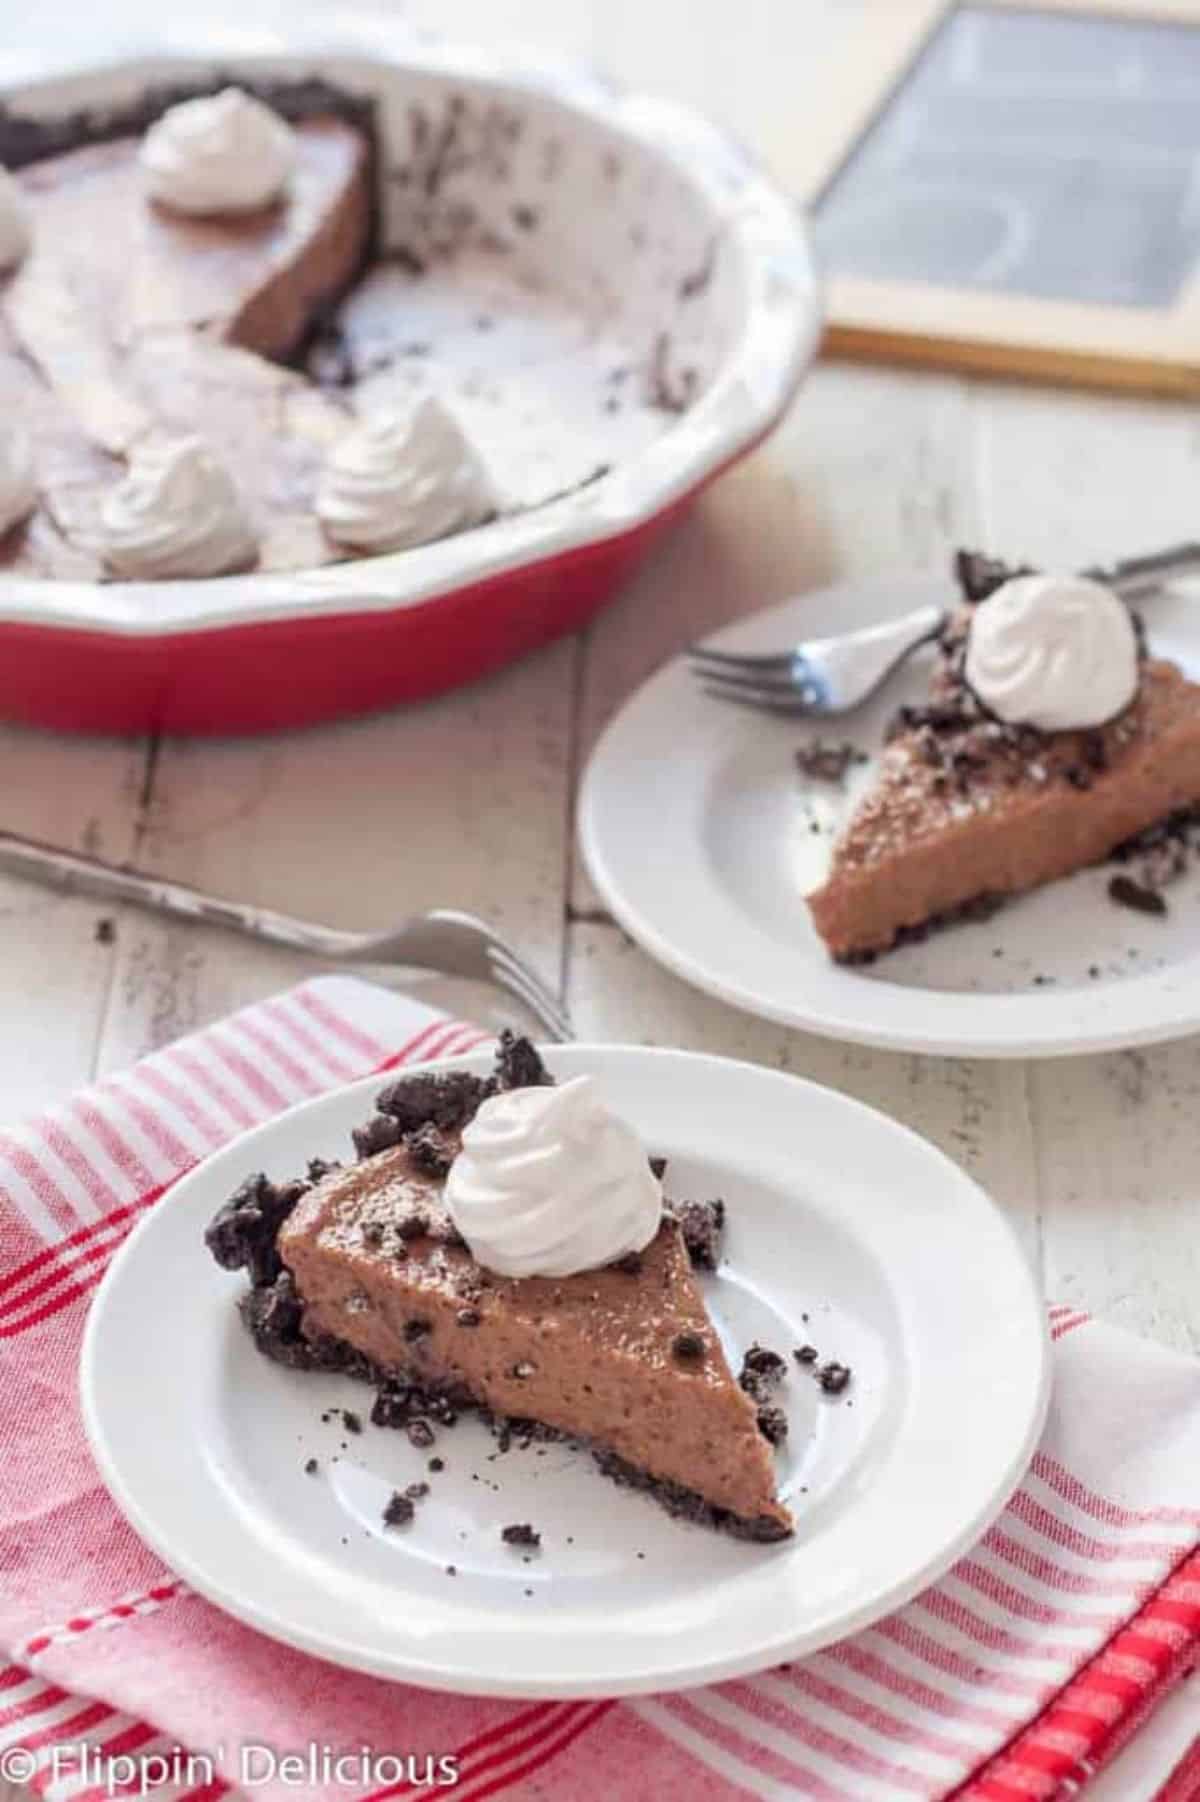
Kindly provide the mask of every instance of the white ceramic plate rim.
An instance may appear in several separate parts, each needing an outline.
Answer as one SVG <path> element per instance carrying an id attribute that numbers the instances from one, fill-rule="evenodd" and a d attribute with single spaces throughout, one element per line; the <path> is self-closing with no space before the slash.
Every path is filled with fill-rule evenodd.
<path id="1" fill-rule="evenodd" d="M 997 1058 L 1053 1057 L 1097 1053 L 1165 1041 L 1200 1029 L 1200 973 L 1195 960 L 1064 992 L 1052 987 L 1020 994 L 954 993 L 869 979 L 823 959 L 804 964 L 802 982 L 786 985 L 777 980 L 787 952 L 775 946 L 775 982 L 771 982 L 764 951 L 751 977 L 724 950 L 753 927 L 744 922 L 731 900 L 713 884 L 705 899 L 721 912 L 722 930 L 693 925 L 693 915 L 678 906 L 675 888 L 649 901 L 633 894 L 616 812 L 623 783 L 636 779 L 666 718 L 671 720 L 677 754 L 681 737 L 672 704 L 679 681 L 691 682 L 683 659 L 676 658 L 657 670 L 610 722 L 592 753 L 581 786 L 578 820 L 581 846 L 592 881 L 619 925 L 649 954 L 693 987 L 757 1016 L 848 1043 L 910 1053 Z M 801 633 L 797 612 L 813 597 L 796 597 L 734 624 L 706 641 L 736 651 L 791 642 Z M 954 596 L 943 578 L 902 575 L 889 582 L 897 612 Z M 830 605 L 862 584 L 847 582 L 824 591 Z M 688 882 L 705 881 L 698 857 Z"/>
<path id="2" fill-rule="evenodd" d="M 0 57 L 7 101 L 36 101 L 36 86 L 70 84 L 73 104 L 88 104 L 89 89 L 127 76 L 146 81 L 209 74 L 215 67 L 254 75 L 289 74 L 318 62 L 327 79 L 349 79 L 372 64 L 420 70 L 516 93 L 545 95 L 667 157 L 721 221 L 731 253 L 740 259 L 746 297 L 745 328 L 702 397 L 655 441 L 585 489 L 542 507 L 418 549 L 311 570 L 158 583 L 55 582 L 10 578 L 0 581 L 0 623 L 83 629 L 138 639 L 289 620 L 410 608 L 507 572 L 626 535 L 668 508 L 757 441 L 781 415 L 815 350 L 822 323 L 813 258 L 798 212 L 759 172 L 747 153 L 697 114 L 671 102 L 622 90 L 578 65 L 552 58 L 428 43 L 392 19 L 355 17 L 339 22 L 336 43 L 312 24 L 289 23 L 285 34 L 236 29 L 175 23 L 158 46 L 141 35 L 122 57 L 108 36 L 88 77 L 56 56 Z"/>
<path id="3" fill-rule="evenodd" d="M 204 1194 L 218 1176 L 226 1193 L 228 1165 L 254 1165 L 258 1149 L 300 1123 L 343 1113 L 349 1103 L 369 1105 L 378 1076 L 306 1103 L 234 1142 L 182 1180 L 164 1203 L 141 1222 L 114 1258 L 91 1306 L 81 1354 L 80 1398 L 88 1442 L 109 1492 L 141 1538 L 195 1591 L 267 1635 L 349 1668 L 463 1693 L 548 1697 L 633 1694 L 689 1687 L 753 1671 L 817 1649 L 869 1625 L 935 1581 L 987 1530 L 1024 1475 L 1043 1428 L 1050 1398 L 1051 1360 L 1045 1313 L 1034 1279 L 1009 1222 L 971 1179 L 932 1145 L 875 1110 L 800 1078 L 729 1060 L 663 1048 L 571 1045 L 549 1048 L 552 1065 L 602 1070 L 635 1059 L 648 1083 L 704 1070 L 728 1092 L 739 1083 L 777 1091 L 780 1117 L 802 1094 L 806 1108 L 830 1109 L 844 1120 L 846 1136 L 885 1134 L 890 1156 L 919 1157 L 940 1181 L 921 1185 L 925 1197 L 944 1184 L 941 1231 L 958 1237 L 958 1270 L 968 1293 L 950 1303 L 968 1334 L 957 1348 L 971 1368 L 966 1384 L 995 1373 L 982 1343 L 994 1334 L 990 1355 L 1007 1380 L 1021 1361 L 1020 1402 L 1010 1398 L 1002 1427 L 991 1416 L 986 1471 L 957 1454 L 962 1416 L 933 1395 L 910 1402 L 923 1458 L 928 1456 L 931 1430 L 945 1458 L 921 1478 L 911 1471 L 906 1479 L 942 1522 L 917 1559 L 900 1557 L 892 1576 L 851 1607 L 805 1630 L 756 1634 L 756 1621 L 722 1619 L 714 1648 L 681 1641 L 674 1626 L 658 1629 L 648 1650 L 644 1628 L 623 1642 L 621 1669 L 606 1671 L 602 1682 L 549 1665 L 528 1667 L 539 1633 L 527 1616 L 498 1653 L 489 1634 L 490 1655 L 470 1648 L 470 1633 L 461 1634 L 464 1649 L 451 1663 L 422 1657 L 419 1633 L 406 1656 L 344 1637 L 328 1624 L 303 1618 L 303 1602 L 280 1613 L 226 1578 L 229 1536 L 216 1527 L 206 1547 L 179 1542 L 160 1480 L 152 1498 L 110 1449 L 107 1415 L 123 1410 L 126 1399 L 104 1358 L 108 1317 L 132 1301 L 123 1292 L 127 1272 L 150 1237 L 163 1230 L 164 1213 Z M 490 1057 L 476 1052 L 425 1068 L 489 1068 Z M 961 1361 L 942 1357 L 941 1322 L 921 1327 L 938 1346 L 938 1378 Z M 581 1645 L 596 1633 L 590 1614 L 575 1630 Z M 188 1419 L 187 1396 L 180 1396 L 175 1423 Z M 771 1581 L 766 1563 L 748 1573 L 755 1580 Z M 171 1461 L 168 1439 L 160 1441 L 161 1466 Z M 986 1259 L 976 1256 L 981 1237 L 990 1243 Z"/>

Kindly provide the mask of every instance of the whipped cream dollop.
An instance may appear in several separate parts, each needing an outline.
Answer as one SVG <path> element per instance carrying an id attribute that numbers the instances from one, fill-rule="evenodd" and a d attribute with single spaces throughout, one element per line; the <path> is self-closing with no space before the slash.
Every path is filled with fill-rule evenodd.
<path id="1" fill-rule="evenodd" d="M 967 642 L 965 677 L 977 696 L 992 713 L 1007 723 L 1031 725 L 1047 732 L 1100 726 L 1120 714 L 1132 701 L 1138 684 L 1138 647 L 1131 615 L 1123 601 L 1109 587 L 1080 576 L 1027 575 L 1009 580 L 973 608 Z"/>
<path id="2" fill-rule="evenodd" d="M 316 511 L 325 532 L 334 542 L 358 551 L 379 553 L 429 542 L 482 521 L 496 512 L 496 497 L 481 461 L 456 418 L 437 397 L 429 395 L 409 414 L 385 412 L 369 417 L 333 445 L 317 488 Z"/>
<path id="3" fill-rule="evenodd" d="M 487 1099 L 463 1134 L 462 1148 L 451 1166 L 445 1192 L 446 1207 L 477 1261 L 498 1274 L 511 1277 L 562 1277 L 601 1267 L 644 1248 L 656 1234 L 662 1217 L 662 1192 L 635 1130 L 603 1105 L 591 1076 L 581 1076 L 562 1085 L 511 1090 Z"/>
<path id="4" fill-rule="evenodd" d="M 27 203 L 19 184 L 6 168 L 0 165 L 0 274 L 16 267 L 26 255 L 32 242 L 32 231 Z"/>
<path id="5" fill-rule="evenodd" d="M 0 535 L 7 533 L 34 510 L 38 498 L 29 439 L 20 426 L 9 425 L 0 439 Z"/>
<path id="6" fill-rule="evenodd" d="M 132 451 L 126 477 L 104 499 L 100 517 L 105 561 L 114 574 L 135 579 L 211 577 L 246 567 L 257 555 L 257 542 L 230 475 L 198 438 L 149 439 Z"/>
<path id="7" fill-rule="evenodd" d="M 276 199 L 286 186 L 295 162 L 295 135 L 287 123 L 267 105 L 237 87 L 228 87 L 216 95 L 186 101 L 168 109 L 146 133 L 138 153 L 150 195 L 173 211 L 197 215 L 235 214 L 262 208 Z"/>

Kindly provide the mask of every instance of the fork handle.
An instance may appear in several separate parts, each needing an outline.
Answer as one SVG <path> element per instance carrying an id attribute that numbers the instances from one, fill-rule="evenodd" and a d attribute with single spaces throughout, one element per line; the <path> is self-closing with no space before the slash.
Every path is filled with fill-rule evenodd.
<path id="1" fill-rule="evenodd" d="M 225 901 L 183 884 L 166 881 L 16 835 L 0 832 L 0 872 L 22 877 L 59 892 L 84 894 L 103 900 L 127 902 L 148 911 L 192 922 L 218 926 L 253 938 L 332 959 L 345 956 L 355 941 L 355 935 L 301 921 L 270 910 Z"/>

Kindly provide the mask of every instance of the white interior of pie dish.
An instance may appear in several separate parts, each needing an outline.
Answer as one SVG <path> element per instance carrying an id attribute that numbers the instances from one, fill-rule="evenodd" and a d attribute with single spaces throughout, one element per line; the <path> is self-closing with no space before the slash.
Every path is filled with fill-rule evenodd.
<path id="1" fill-rule="evenodd" d="M 381 250 L 419 250 L 454 242 L 453 257 L 411 285 L 414 336 L 442 333 L 451 347 L 441 372 L 495 468 L 506 472 L 512 509 L 485 526 L 416 549 L 295 572 L 149 583 L 0 579 L 0 620 L 149 636 L 287 617 L 395 609 L 471 586 L 488 577 L 628 533 L 667 508 L 763 435 L 784 408 L 818 341 L 820 312 L 807 238 L 792 209 L 737 146 L 684 108 L 624 92 L 578 69 L 411 41 L 390 21 L 340 27 L 337 48 L 288 30 L 287 45 L 246 54 L 208 30 L 194 43 L 172 28 L 169 52 L 112 62 L 79 75 L 25 70 L 2 96 L 12 110 L 41 117 L 121 107 L 162 83 L 321 78 L 333 86 L 374 98 L 380 133 Z M 441 173 L 432 204 L 422 176 L 452 107 L 466 151 Z M 604 387 L 624 380 L 661 404 L 604 408 Z"/>

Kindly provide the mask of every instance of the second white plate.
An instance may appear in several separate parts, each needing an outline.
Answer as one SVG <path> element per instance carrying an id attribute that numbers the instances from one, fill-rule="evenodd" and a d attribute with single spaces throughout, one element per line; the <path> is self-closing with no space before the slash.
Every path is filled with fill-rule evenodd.
<path id="1" fill-rule="evenodd" d="M 853 742 L 873 759 L 892 711 L 923 695 L 929 662 L 919 654 L 874 700 L 849 718 L 815 726 L 732 707 L 704 695 L 681 658 L 659 669 L 609 726 L 592 757 L 581 793 L 580 833 L 591 877 L 618 922 L 644 949 L 691 984 L 750 1012 L 845 1041 L 914 1052 L 1009 1057 L 1095 1052 L 1176 1037 L 1200 1028 L 1200 865 L 1171 887 L 1167 918 L 1147 917 L 1113 905 L 1106 893 L 1112 867 L 1089 870 L 1015 901 L 986 922 L 954 927 L 860 969 L 835 965 L 815 933 L 803 897 L 827 864 L 830 841 L 855 792 L 800 781 L 794 752 L 814 737 Z M 762 651 L 883 620 L 932 601 L 955 598 L 950 582 L 928 577 L 856 583 L 807 594 L 739 622 L 712 641 L 728 649 Z M 1145 608 L 1151 648 L 1200 678 L 1200 602 L 1181 594 L 1156 597 Z M 869 779 L 870 761 L 856 775 Z"/>
<path id="2" fill-rule="evenodd" d="M 717 1327 L 736 1356 L 755 1338 L 787 1354 L 804 1342 L 854 1368 L 851 1390 L 833 1400 L 795 1364 L 780 1394 L 792 1429 L 778 1475 L 799 1531 L 781 1546 L 752 1547 L 667 1518 L 647 1499 L 608 1483 L 585 1455 L 557 1445 L 499 1451 L 482 1426 L 467 1418 L 437 1438 L 441 1472 L 398 1431 L 347 1432 L 335 1410 L 369 1411 L 371 1392 L 350 1378 L 287 1371 L 260 1358 L 235 1317 L 241 1280 L 215 1268 L 201 1242 L 207 1220 L 248 1170 L 291 1175 L 311 1156 L 344 1154 L 350 1129 L 369 1113 L 378 1078 L 303 1106 L 213 1156 L 152 1211 L 114 1260 L 90 1314 L 80 1374 L 84 1419 L 104 1480 L 136 1530 L 194 1589 L 262 1631 L 338 1663 L 439 1688 L 537 1697 L 618 1694 L 697 1685 L 811 1651 L 873 1621 L 935 1578 L 991 1523 L 1023 1473 L 1045 1416 L 1049 1362 L 1042 1304 L 1011 1230 L 977 1187 L 938 1151 L 884 1117 L 831 1091 L 756 1067 L 671 1051 L 570 1045 L 547 1054 L 556 1074 L 594 1073 L 604 1096 L 670 1163 L 668 1189 L 681 1196 L 724 1196 L 730 1211 L 726 1261 L 705 1296 Z M 409 1529 L 388 1532 L 381 1519 L 389 1494 L 419 1479 L 433 1488 Z M 541 1551 L 527 1561 L 500 1538 L 503 1523 L 530 1521 L 542 1532 Z"/>

